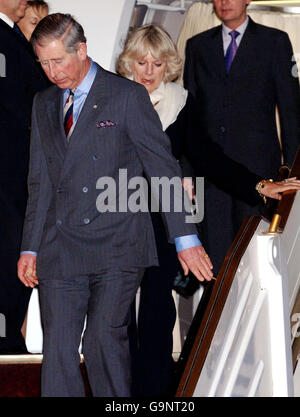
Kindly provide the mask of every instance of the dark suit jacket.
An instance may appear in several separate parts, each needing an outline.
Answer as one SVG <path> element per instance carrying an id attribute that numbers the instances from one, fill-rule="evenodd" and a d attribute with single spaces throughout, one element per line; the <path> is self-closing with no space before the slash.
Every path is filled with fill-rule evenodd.
<path id="1" fill-rule="evenodd" d="M 143 267 L 158 264 L 150 213 L 117 212 L 100 213 L 96 207 L 96 200 L 101 191 L 96 189 L 97 180 L 105 175 L 116 180 L 118 197 L 118 183 L 119 169 L 127 169 L 128 182 L 131 178 L 138 176 L 142 177 L 144 171 L 147 176 L 170 177 L 182 175 L 178 164 L 171 154 L 169 138 L 162 131 L 158 116 L 150 102 L 146 89 L 140 85 L 110 73 L 98 67 L 97 75 L 68 144 L 63 130 L 62 117 L 62 91 L 56 86 L 36 95 L 33 109 L 33 128 L 31 142 L 31 156 L 29 180 L 29 198 L 23 236 L 22 250 L 33 250 L 38 252 L 37 263 L 37 272 L 39 279 L 97 272 L 110 267 L 139 266 Z M 175 237 L 197 232 L 193 224 L 185 224 L 185 213 L 175 213 L 172 209 L 165 216 L 170 242 Z M 114 122 L 114 126 L 99 128 L 99 122 L 108 120 Z"/>
<path id="2" fill-rule="evenodd" d="M 250 20 L 239 47 L 229 73 L 226 74 L 222 33 L 222 26 L 216 27 L 195 36 L 187 41 L 184 80 L 185 87 L 190 91 L 199 103 L 199 110 L 197 119 L 193 125 L 195 130 L 199 132 L 200 140 L 210 140 L 220 147 L 226 156 L 231 158 L 261 178 L 276 178 L 281 164 L 281 151 L 276 126 L 275 108 L 278 106 L 281 125 L 282 150 L 285 164 L 291 165 L 300 142 L 300 99 L 298 78 L 293 77 L 292 69 L 295 64 L 292 60 L 293 51 L 287 34 L 279 30 L 259 25 Z M 197 175 L 205 174 L 205 212 L 202 227 L 202 239 L 211 257 L 217 272 L 227 251 L 241 224 L 244 217 L 262 212 L 260 207 L 251 207 L 252 202 L 237 193 L 240 188 L 252 195 L 255 187 L 244 181 L 244 176 L 237 175 L 234 171 L 227 170 L 218 157 L 204 155 L 201 160 L 200 146 L 194 133 L 194 143 L 190 148 L 191 161 Z M 203 160 L 205 165 L 214 164 L 215 174 L 213 178 L 203 170 Z M 222 186 L 227 183 L 235 184 L 235 191 Z"/>
<path id="3" fill-rule="evenodd" d="M 24 341 L 20 331 L 26 312 L 31 290 L 21 285 L 17 275 L 17 261 L 19 257 L 24 217 L 26 208 L 27 192 L 27 179 L 28 171 L 31 113 L 33 98 L 36 92 L 47 87 L 49 83 L 43 74 L 39 64 L 37 64 L 30 44 L 25 40 L 0 18 L 0 138 L 1 144 L 0 161 L 0 261 L 2 266 L 0 274 L 0 312 L 4 314 L 7 320 L 7 337 L 0 339 L 0 352 L 26 352 Z"/>
<path id="4" fill-rule="evenodd" d="M 28 171 L 31 111 L 34 94 L 50 85 L 40 67 L 37 63 L 30 44 L 25 40 L 8 25 L 0 19 L 0 51 L 2 64 L 0 78 L 0 123 L 1 141 L 0 164 L 0 182 L 26 182 Z"/>

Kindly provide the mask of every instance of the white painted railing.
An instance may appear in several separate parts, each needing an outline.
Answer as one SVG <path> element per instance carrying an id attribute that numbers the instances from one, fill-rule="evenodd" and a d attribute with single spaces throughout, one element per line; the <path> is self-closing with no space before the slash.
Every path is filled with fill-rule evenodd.
<path id="1" fill-rule="evenodd" d="M 193 395 L 198 396 L 268 396 L 277 397 L 294 395 L 294 384 L 292 360 L 290 315 L 300 283 L 299 253 L 300 237 L 300 193 L 297 194 L 283 234 L 266 234 L 269 228 L 269 222 L 261 220 L 241 260 L 220 318 Z"/>

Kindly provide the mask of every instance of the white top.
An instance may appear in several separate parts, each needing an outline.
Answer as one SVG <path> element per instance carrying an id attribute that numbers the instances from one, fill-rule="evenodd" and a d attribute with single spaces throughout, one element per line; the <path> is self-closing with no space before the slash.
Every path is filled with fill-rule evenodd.
<path id="1" fill-rule="evenodd" d="M 176 120 L 178 115 L 184 106 L 186 102 L 188 92 L 180 85 L 173 82 L 170 82 L 166 84 L 163 81 L 156 90 L 150 94 L 150 99 L 153 105 L 159 116 L 164 131 Z"/>

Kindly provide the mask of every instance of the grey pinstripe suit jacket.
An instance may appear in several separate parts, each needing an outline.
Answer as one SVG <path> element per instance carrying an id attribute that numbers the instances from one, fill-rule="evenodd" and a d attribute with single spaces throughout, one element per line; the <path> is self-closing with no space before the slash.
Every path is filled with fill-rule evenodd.
<path id="1" fill-rule="evenodd" d="M 127 169 L 128 181 L 135 176 L 142 176 L 144 171 L 147 176 L 170 177 L 182 175 L 178 164 L 171 154 L 169 140 L 162 131 L 159 119 L 150 102 L 148 94 L 144 87 L 104 70 L 98 66 L 97 74 L 68 144 L 63 130 L 62 113 L 62 92 L 56 85 L 36 95 L 33 107 L 30 167 L 28 183 L 29 197 L 23 233 L 22 250 L 38 251 L 37 272 L 39 279 L 70 277 L 74 275 L 94 273 L 115 266 L 119 267 L 138 266 L 145 267 L 157 264 L 157 257 L 154 237 L 149 213 L 115 212 L 100 213 L 96 207 L 96 199 L 100 192 L 96 188 L 96 182 L 100 177 L 107 176 L 118 179 L 119 169 Z M 186 224 L 184 220 L 185 213 L 175 213 L 171 211 L 164 216 L 171 242 L 175 237 L 195 233 L 194 225 Z M 114 122 L 111 127 L 101 127 L 99 122 L 108 120 Z"/>

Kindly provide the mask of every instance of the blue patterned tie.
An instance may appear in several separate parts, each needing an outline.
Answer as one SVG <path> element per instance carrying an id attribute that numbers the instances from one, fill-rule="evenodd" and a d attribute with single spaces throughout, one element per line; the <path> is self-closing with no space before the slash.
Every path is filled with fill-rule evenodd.
<path id="1" fill-rule="evenodd" d="M 241 35 L 240 34 L 240 33 L 236 31 L 232 31 L 228 33 L 231 37 L 232 38 L 230 43 L 227 49 L 225 56 L 226 71 L 227 73 L 228 74 L 238 48 L 236 41 L 237 36 Z"/>

